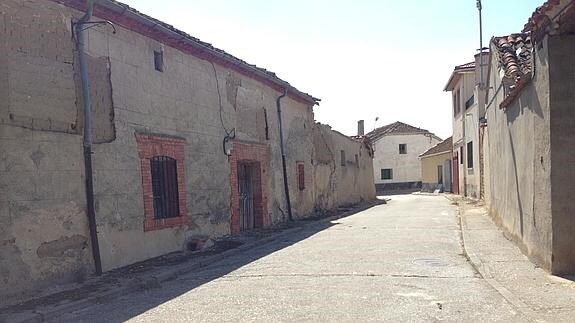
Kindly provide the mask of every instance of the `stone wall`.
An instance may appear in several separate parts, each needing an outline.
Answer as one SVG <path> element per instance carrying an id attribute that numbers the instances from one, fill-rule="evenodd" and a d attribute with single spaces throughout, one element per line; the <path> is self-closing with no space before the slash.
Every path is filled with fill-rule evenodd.
<path id="1" fill-rule="evenodd" d="M 350 138 L 336 131 L 331 130 L 329 126 L 317 123 L 313 129 L 313 144 L 314 148 L 313 161 L 313 175 L 308 177 L 313 186 L 315 209 L 320 211 L 332 209 L 339 206 L 355 204 L 361 202 L 375 199 L 375 188 L 373 184 L 373 158 L 371 148 L 359 141 Z"/>

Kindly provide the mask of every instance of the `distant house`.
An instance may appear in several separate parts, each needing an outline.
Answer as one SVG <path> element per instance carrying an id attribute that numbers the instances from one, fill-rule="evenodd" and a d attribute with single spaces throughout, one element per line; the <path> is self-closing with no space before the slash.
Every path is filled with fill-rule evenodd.
<path id="1" fill-rule="evenodd" d="M 485 200 L 491 214 L 502 227 L 521 245 L 530 258 L 544 268 L 556 274 L 575 274 L 575 204 L 572 199 L 575 186 L 575 97 L 575 7 L 573 0 L 548 1 L 534 12 L 522 32 L 493 38 L 490 44 L 492 56 L 489 62 L 489 68 L 486 101 L 486 116 L 487 126 L 485 148 L 486 189 Z"/>
<path id="2" fill-rule="evenodd" d="M 437 189 L 444 191 L 451 191 L 451 177 L 452 143 L 452 137 L 448 138 L 420 155 L 421 163 L 422 185 L 421 191 L 431 192 Z"/>
<path id="3" fill-rule="evenodd" d="M 441 142 L 441 139 L 427 130 L 415 127 L 398 121 L 394 123 L 375 129 L 366 135 L 371 141 L 375 151 L 373 163 L 375 184 L 377 191 L 417 189 L 421 188 L 421 169 L 419 156 L 430 148 Z"/>
<path id="4" fill-rule="evenodd" d="M 464 64 L 455 67 L 444 89 L 452 93 L 453 154 L 452 159 L 452 191 L 457 194 L 477 198 L 482 196 L 481 180 L 482 172 L 482 138 L 480 126 L 480 121 L 485 115 L 484 91 L 482 85 L 480 65 L 483 69 L 483 78 L 487 73 L 486 68 L 489 54 L 483 53 L 483 64 L 480 64 L 480 54 L 476 55 L 474 61 Z"/>

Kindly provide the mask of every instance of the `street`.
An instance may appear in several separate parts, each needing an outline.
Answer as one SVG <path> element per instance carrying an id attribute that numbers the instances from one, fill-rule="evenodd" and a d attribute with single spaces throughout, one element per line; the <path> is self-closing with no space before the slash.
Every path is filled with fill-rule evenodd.
<path id="1" fill-rule="evenodd" d="M 524 317 L 477 273 L 465 257 L 457 215 L 457 207 L 443 196 L 399 195 L 391 198 L 387 205 L 381 205 L 339 220 L 315 224 L 294 235 L 229 258 L 192 274 L 184 275 L 159 287 L 109 300 L 81 311 L 58 318 L 58 321 L 97 321 L 168 322 L 179 321 L 202 322 L 284 322 L 442 321 L 525 321 Z"/>

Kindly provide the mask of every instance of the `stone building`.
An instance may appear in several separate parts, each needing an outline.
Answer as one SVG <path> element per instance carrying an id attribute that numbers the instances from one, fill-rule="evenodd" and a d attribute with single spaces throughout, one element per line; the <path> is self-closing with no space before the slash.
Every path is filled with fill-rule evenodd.
<path id="1" fill-rule="evenodd" d="M 373 164 L 376 190 L 380 192 L 392 190 L 419 190 L 421 187 L 421 168 L 419 156 L 430 148 L 441 142 L 441 139 L 427 130 L 418 128 L 398 121 L 394 123 L 374 129 L 366 135 L 371 141 L 375 150 Z"/>
<path id="2" fill-rule="evenodd" d="M 486 203 L 492 216 L 520 245 L 532 260 L 553 273 L 560 274 L 575 274 L 575 206 L 572 195 L 575 188 L 575 173 L 571 168 L 575 163 L 575 68 L 575 6 L 573 1 L 555 0 L 546 2 L 543 6 L 537 9 L 521 33 L 492 38 L 490 45 L 492 54 L 489 66 L 486 114 L 487 128 L 485 142 Z"/>
<path id="3" fill-rule="evenodd" d="M 95 24 L 83 30 L 90 98 L 92 106 L 93 145 L 87 155 L 92 157 L 93 171 L 86 172 L 83 144 L 84 103 L 77 23 L 87 10 L 87 2 L 78 0 L 5 0 L 0 3 L 0 298 L 10 300 L 24 293 L 61 283 L 78 280 L 98 270 L 98 260 L 105 271 L 185 248 L 194 242 L 256 228 L 272 226 L 289 218 L 302 218 L 317 210 L 374 198 L 370 148 L 368 143 L 345 138 L 314 123 L 313 107 L 320 100 L 298 90 L 269 71 L 252 65 L 170 26 L 113 0 L 98 1 L 93 10 Z M 88 220 L 90 200 L 86 183 L 90 172 L 93 176 L 94 224 Z M 347 158 L 340 163 L 337 151 L 343 151 Z M 326 148 L 335 156 L 325 157 Z M 318 135 L 327 141 L 319 144 Z"/>

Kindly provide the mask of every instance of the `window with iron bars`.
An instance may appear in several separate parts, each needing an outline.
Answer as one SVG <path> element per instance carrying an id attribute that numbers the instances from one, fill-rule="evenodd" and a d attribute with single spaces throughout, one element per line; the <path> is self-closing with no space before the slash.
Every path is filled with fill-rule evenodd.
<path id="1" fill-rule="evenodd" d="M 177 161 L 171 157 L 163 156 L 157 156 L 150 160 L 151 166 L 151 170 L 153 197 L 154 219 L 160 219 L 171 218 L 180 216 L 178 187 L 177 170 Z"/>

